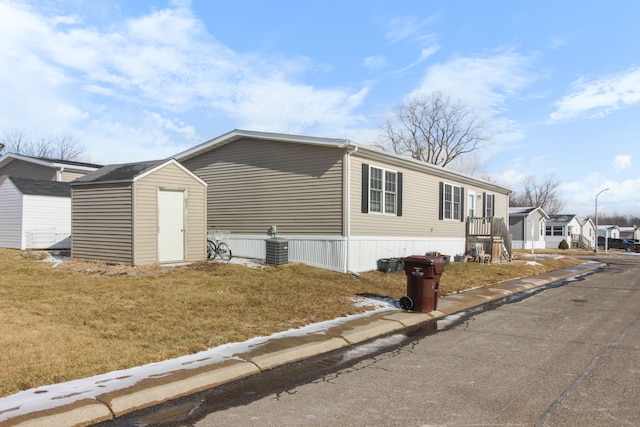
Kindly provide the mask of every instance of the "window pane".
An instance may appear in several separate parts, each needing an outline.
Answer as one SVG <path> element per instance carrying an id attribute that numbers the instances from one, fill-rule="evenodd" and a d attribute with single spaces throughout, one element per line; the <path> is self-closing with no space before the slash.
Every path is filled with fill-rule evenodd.
<path id="1" fill-rule="evenodd" d="M 396 213 L 396 195 L 391 193 L 387 193 L 386 195 L 385 193 L 385 213 L 393 214 Z"/>
<path id="2" fill-rule="evenodd" d="M 383 176 L 383 172 L 382 169 L 371 167 L 370 170 L 370 212 L 375 212 L 382 213 L 382 194 L 383 184 L 382 180 Z"/>
<path id="3" fill-rule="evenodd" d="M 452 215 L 452 186 L 448 184 L 444 184 L 443 205 L 443 211 L 445 219 L 451 219 Z"/>
<path id="4" fill-rule="evenodd" d="M 382 170 L 377 168 L 376 168 L 371 167 L 370 170 L 371 177 L 370 182 L 371 180 L 370 187 L 372 189 L 381 190 L 383 189 L 382 182 Z"/>
<path id="5" fill-rule="evenodd" d="M 387 171 L 385 173 L 385 191 L 387 192 L 391 192 L 395 193 L 396 191 L 396 173 Z"/>
<path id="6" fill-rule="evenodd" d="M 453 219 L 458 220 L 460 220 L 461 216 L 461 188 L 459 187 L 453 187 Z"/>
<path id="7" fill-rule="evenodd" d="M 396 214 L 396 187 L 397 189 L 396 180 L 397 176 L 395 172 L 385 171 L 385 192 L 384 196 L 385 204 L 385 213 L 392 214 Z"/>
<path id="8" fill-rule="evenodd" d="M 372 189 L 370 193 L 370 211 L 373 212 L 382 212 L 382 203 L 381 205 L 382 197 L 382 192 L 378 190 L 374 190 Z"/>

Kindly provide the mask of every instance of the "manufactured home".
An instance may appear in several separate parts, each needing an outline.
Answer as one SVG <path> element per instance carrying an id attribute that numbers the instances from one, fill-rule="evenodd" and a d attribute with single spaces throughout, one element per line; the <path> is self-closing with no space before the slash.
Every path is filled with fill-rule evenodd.
<path id="1" fill-rule="evenodd" d="M 201 261 L 206 259 L 206 190 L 207 184 L 174 160 L 155 161 L 110 165 L 76 179 L 71 185 L 72 233 L 71 258 L 117 264 L 138 265 L 161 263 L 176 263 Z"/>
<path id="2" fill-rule="evenodd" d="M 497 241 L 506 250 L 495 252 L 498 257 L 511 250 L 508 232 L 508 201 L 510 189 L 409 158 L 388 153 L 344 139 L 327 138 L 235 130 L 177 154 L 174 158 L 207 183 L 207 227 L 229 230 L 233 255 L 265 259 L 266 240 L 275 234 L 288 242 L 288 260 L 343 272 L 360 272 L 375 269 L 377 259 L 437 252 L 451 256 L 463 254 L 481 241 L 489 254 Z"/>

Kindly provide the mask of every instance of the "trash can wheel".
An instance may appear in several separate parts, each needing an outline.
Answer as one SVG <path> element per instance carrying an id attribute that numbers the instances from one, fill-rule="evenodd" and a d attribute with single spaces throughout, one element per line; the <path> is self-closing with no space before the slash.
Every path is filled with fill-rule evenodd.
<path id="1" fill-rule="evenodd" d="M 400 307 L 404 310 L 412 310 L 414 307 L 414 301 L 408 296 L 404 296 L 399 299 Z"/>

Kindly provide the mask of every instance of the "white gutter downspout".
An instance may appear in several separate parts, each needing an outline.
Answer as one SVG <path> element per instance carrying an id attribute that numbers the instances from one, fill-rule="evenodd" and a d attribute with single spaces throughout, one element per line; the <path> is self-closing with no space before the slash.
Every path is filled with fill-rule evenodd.
<path id="1" fill-rule="evenodd" d="M 351 175 L 350 171 L 351 167 L 351 163 L 350 158 L 353 153 L 357 152 L 358 148 L 357 146 L 352 146 L 347 143 L 345 145 L 346 151 L 344 169 L 345 182 L 346 182 L 344 207 L 343 208 L 345 213 L 345 242 L 346 246 L 345 251 L 345 264 L 347 273 L 349 273 L 359 277 L 359 274 L 350 270 L 350 249 L 351 227 Z"/>
<path id="2" fill-rule="evenodd" d="M 58 182 L 62 182 L 62 174 L 64 170 L 64 166 L 61 166 L 56 169 L 56 181 Z"/>

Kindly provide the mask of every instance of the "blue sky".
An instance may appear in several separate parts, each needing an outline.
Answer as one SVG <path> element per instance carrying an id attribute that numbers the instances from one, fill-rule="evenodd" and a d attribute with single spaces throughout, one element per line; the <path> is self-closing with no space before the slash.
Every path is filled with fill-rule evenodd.
<path id="1" fill-rule="evenodd" d="M 639 1 L 438 1 L 328 0 L 315 2 L 295 0 L 248 1 L 0 0 L 0 132 L 22 131 L 32 137 L 71 134 L 87 148 L 88 160 L 104 164 L 164 158 L 236 128 L 252 130 L 344 138 L 363 144 L 376 144 L 381 123 L 407 97 L 439 91 L 465 104 L 484 121 L 492 144 L 480 153 L 483 173 L 502 185 L 518 191 L 523 175 L 558 179 L 565 213 L 593 215 L 595 194 L 608 187 L 597 199 L 600 213 L 640 216 L 640 98 Z"/>

